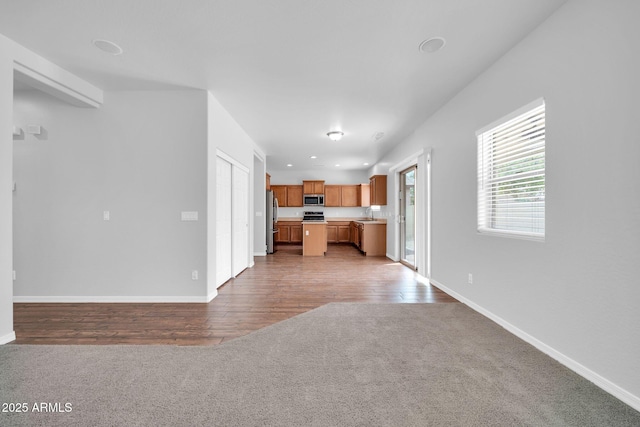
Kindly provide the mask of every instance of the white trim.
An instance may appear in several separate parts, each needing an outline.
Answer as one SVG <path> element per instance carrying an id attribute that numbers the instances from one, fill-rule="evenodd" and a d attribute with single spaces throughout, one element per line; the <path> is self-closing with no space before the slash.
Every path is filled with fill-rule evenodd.
<path id="1" fill-rule="evenodd" d="M 395 262 L 399 262 L 399 257 L 391 255 L 392 254 L 386 253 L 386 257 L 390 259 Z"/>
<path id="2" fill-rule="evenodd" d="M 16 340 L 15 330 L 10 333 L 0 337 L 0 345 L 3 345 L 11 342 Z"/>
<path id="3" fill-rule="evenodd" d="M 501 118 L 496 120 L 489 124 L 476 131 L 476 137 L 489 130 L 498 126 L 532 110 L 545 104 L 545 99 L 542 97 L 506 115 Z"/>
<path id="4" fill-rule="evenodd" d="M 590 381 L 605 391 L 640 412 L 640 397 L 638 397 L 583 365 L 536 338 L 525 332 L 484 308 L 438 282 L 432 279 L 429 282 L 434 286 L 448 294 L 504 328 L 516 336 L 535 347 L 539 350 L 573 371 L 577 374 Z"/>
<path id="5" fill-rule="evenodd" d="M 218 294 L 217 289 L 214 289 L 207 297 L 207 303 L 211 302 Z"/>
<path id="6" fill-rule="evenodd" d="M 253 253 L 254 257 L 257 256 L 267 256 L 266 251 L 262 251 L 260 252 L 255 252 Z"/>
<path id="7" fill-rule="evenodd" d="M 398 172 L 418 163 L 418 157 L 424 154 L 424 149 L 420 149 L 420 150 L 402 160 L 389 168 L 389 172 Z"/>
<path id="8" fill-rule="evenodd" d="M 232 157 L 228 155 L 219 149 L 216 149 L 216 156 L 219 157 L 224 160 L 236 167 L 237 167 L 247 173 L 250 174 L 250 169 Z"/>
<path id="9" fill-rule="evenodd" d="M 208 303 L 211 299 L 211 294 L 207 296 L 13 296 L 13 303 Z M 214 292 L 217 296 L 217 291 Z"/>
<path id="10" fill-rule="evenodd" d="M 25 65 L 18 62 L 14 62 L 14 75 L 16 80 L 26 84 L 49 94 L 57 98 L 76 106 L 97 108 L 102 105 L 102 91 L 96 89 L 95 100 L 57 81 L 52 78 L 41 73 Z"/>

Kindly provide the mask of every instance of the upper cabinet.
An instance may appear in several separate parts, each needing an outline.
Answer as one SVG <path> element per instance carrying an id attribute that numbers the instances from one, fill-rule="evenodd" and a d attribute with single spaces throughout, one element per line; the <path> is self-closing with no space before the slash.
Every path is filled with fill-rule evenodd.
<path id="1" fill-rule="evenodd" d="M 270 178 L 271 178 L 269 174 L 267 173 L 266 172 L 265 178 L 266 186 L 266 190 L 270 190 L 271 189 Z"/>
<path id="2" fill-rule="evenodd" d="M 304 180 L 303 183 L 303 194 L 324 194 L 325 190 L 325 181 L 321 180 Z"/>
<path id="3" fill-rule="evenodd" d="M 287 207 L 303 207 L 303 185 L 287 185 Z"/>
<path id="4" fill-rule="evenodd" d="M 355 185 L 325 185 L 325 207 L 353 207 L 370 206 L 369 201 L 370 197 L 369 190 L 369 184 L 357 184 Z"/>
<path id="5" fill-rule="evenodd" d="M 282 207 L 286 206 L 287 192 L 287 186 L 285 185 L 271 185 L 271 190 L 272 190 L 274 194 L 274 198 L 278 200 L 278 204 Z"/>
<path id="6" fill-rule="evenodd" d="M 370 178 L 370 205 L 387 205 L 387 175 L 375 175 Z"/>
<path id="7" fill-rule="evenodd" d="M 324 203 L 325 207 L 337 207 L 341 206 L 341 185 L 325 185 L 325 198 Z"/>
<path id="8" fill-rule="evenodd" d="M 303 185 L 271 185 L 271 189 L 274 193 L 274 197 L 278 200 L 279 207 L 303 207 Z"/>

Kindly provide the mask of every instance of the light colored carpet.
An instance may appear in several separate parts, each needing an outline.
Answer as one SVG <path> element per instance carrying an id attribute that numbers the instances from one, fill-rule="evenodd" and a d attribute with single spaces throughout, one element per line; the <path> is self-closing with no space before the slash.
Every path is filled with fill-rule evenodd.
<path id="1" fill-rule="evenodd" d="M 0 346 L 0 402 L 28 403 L 29 413 L 0 413 L 0 425 L 165 426 L 201 425 L 218 426 L 622 426 L 640 426 L 640 414 L 462 304 L 367 304 L 333 303 L 215 347 L 136 346 L 40 346 L 10 345 Z M 71 412 L 44 413 L 31 411 L 35 402 L 72 404 Z"/>

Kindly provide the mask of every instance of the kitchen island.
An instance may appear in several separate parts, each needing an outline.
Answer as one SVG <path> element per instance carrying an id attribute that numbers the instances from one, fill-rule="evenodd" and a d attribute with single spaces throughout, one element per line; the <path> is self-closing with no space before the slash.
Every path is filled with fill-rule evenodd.
<path id="1" fill-rule="evenodd" d="M 327 221 L 302 221 L 303 256 L 324 256 L 327 250 Z"/>

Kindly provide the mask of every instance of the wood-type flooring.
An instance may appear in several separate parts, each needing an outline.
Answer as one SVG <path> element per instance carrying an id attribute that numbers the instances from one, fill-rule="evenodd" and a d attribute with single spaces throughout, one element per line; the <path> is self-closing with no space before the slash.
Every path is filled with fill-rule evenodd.
<path id="1" fill-rule="evenodd" d="M 404 303 L 459 302 L 450 296 L 429 284 L 419 282 L 414 271 L 385 257 L 365 257 L 350 245 L 330 245 L 325 257 L 302 257 L 302 246 L 279 245 L 276 254 L 255 258 L 255 264 L 218 289 L 219 295 L 208 304 L 200 303 L 14 303 L 14 326 L 17 344 L 143 344 L 214 345 L 229 340 L 332 302 L 367 302 Z"/>

